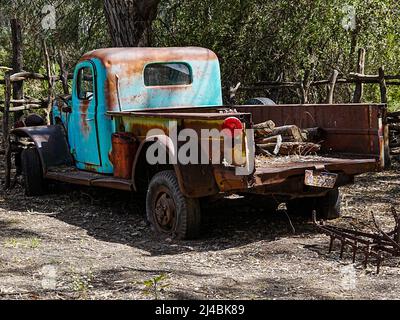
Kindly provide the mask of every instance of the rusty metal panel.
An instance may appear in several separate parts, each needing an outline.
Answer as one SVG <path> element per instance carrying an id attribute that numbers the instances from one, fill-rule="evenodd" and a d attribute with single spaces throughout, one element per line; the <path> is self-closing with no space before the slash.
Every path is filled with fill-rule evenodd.
<path id="1" fill-rule="evenodd" d="M 258 167 L 254 176 L 254 187 L 267 184 L 277 184 L 282 183 L 289 178 L 297 175 L 299 176 L 303 176 L 303 184 L 304 182 L 304 175 L 306 170 L 311 170 L 323 168 L 333 173 L 341 172 L 347 175 L 352 176 L 366 172 L 377 170 L 377 164 L 375 159 L 346 159 L 326 158 L 318 159 L 317 157 L 315 161 L 288 161 L 279 165 L 275 163 L 270 164 L 266 163 Z"/>
<path id="2" fill-rule="evenodd" d="M 91 186 L 91 181 L 95 178 L 102 178 L 103 176 L 93 173 L 79 170 L 74 167 L 67 167 L 64 166 L 56 168 L 50 169 L 45 175 L 46 178 L 49 179 L 68 183 L 86 186 Z"/>
<path id="3" fill-rule="evenodd" d="M 268 120 L 273 120 L 277 126 L 282 126 L 288 124 L 293 124 L 302 128 L 315 127 L 321 127 L 324 133 L 324 140 L 322 144 L 322 152 L 354 154 L 378 158 L 381 156 L 383 136 L 379 123 L 379 118 L 384 117 L 386 108 L 384 105 L 370 104 L 339 104 L 337 105 L 287 105 L 265 106 L 235 106 L 235 109 L 241 112 L 248 112 L 252 114 L 254 123 L 259 123 Z"/>
<path id="4" fill-rule="evenodd" d="M 130 179 L 128 180 L 115 177 L 104 177 L 101 179 L 95 179 L 91 181 L 91 186 L 98 187 L 100 187 L 114 189 L 125 191 L 132 191 L 133 189 L 133 185 L 131 180 Z"/>
<path id="5" fill-rule="evenodd" d="M 227 113 L 209 112 L 206 113 L 202 112 L 197 112 L 198 108 L 193 106 L 190 113 L 187 108 L 185 112 L 178 112 L 172 113 L 155 111 L 151 112 L 130 111 L 120 112 L 107 112 L 108 115 L 116 117 L 143 117 L 154 118 L 173 119 L 200 120 L 223 120 L 229 117 L 235 117 L 242 118 L 251 113 L 245 113 L 231 112 Z"/>
<path id="6" fill-rule="evenodd" d="M 123 132 L 113 134 L 112 139 L 112 144 L 113 148 L 110 155 L 111 161 L 114 166 L 114 177 L 128 179 L 132 179 L 132 169 L 138 146 L 137 140 L 132 133 Z"/>
<path id="7" fill-rule="evenodd" d="M 272 195 L 281 196 L 287 199 L 295 198 L 308 197 L 313 197 L 324 196 L 329 190 L 322 188 L 317 188 L 306 186 L 304 183 L 304 175 L 297 175 L 289 177 L 280 183 L 258 185 L 254 186 L 246 192 L 268 195 Z M 354 176 L 349 176 L 343 173 L 338 173 L 338 179 L 336 183 L 335 188 L 354 183 Z"/>
<path id="8" fill-rule="evenodd" d="M 62 166 L 63 167 L 53 168 L 48 171 L 45 176 L 48 179 L 79 185 L 88 186 L 101 187 L 121 190 L 126 191 L 133 191 L 133 186 L 131 180 L 124 179 L 98 174 L 91 172 L 82 171 L 74 167 L 70 167 Z"/>
<path id="9" fill-rule="evenodd" d="M 217 194 L 219 190 L 215 180 L 213 178 L 213 167 L 209 165 L 179 165 L 180 176 L 178 176 L 179 182 L 184 194 L 189 197 L 194 197 L 192 198 L 209 196 Z"/>
<path id="10" fill-rule="evenodd" d="M 74 85 L 72 91 L 72 112 L 68 124 L 68 136 L 72 155 L 73 153 L 78 169 L 96 171 L 101 164 L 101 159 L 99 151 L 100 143 L 99 145 L 97 130 L 97 113 L 99 101 L 97 94 L 96 78 L 97 70 L 94 64 L 88 61 L 85 61 L 78 64 L 75 70 L 74 77 Z M 86 82 L 91 84 L 91 88 L 84 88 L 92 91 L 91 96 L 85 97 L 80 96 L 80 81 L 84 81 L 80 77 L 81 70 L 89 70 L 91 78 Z"/>
<path id="11" fill-rule="evenodd" d="M 249 187 L 249 176 L 240 176 L 236 175 L 234 167 L 232 168 L 221 166 L 214 166 L 214 177 L 219 188 L 221 192 L 240 191 L 246 191 Z"/>

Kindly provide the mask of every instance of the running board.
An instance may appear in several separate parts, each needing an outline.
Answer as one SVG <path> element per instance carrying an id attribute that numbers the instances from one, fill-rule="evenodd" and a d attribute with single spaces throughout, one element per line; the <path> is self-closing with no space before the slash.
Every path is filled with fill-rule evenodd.
<path id="1" fill-rule="evenodd" d="M 45 176 L 46 179 L 60 181 L 78 185 L 100 187 L 120 190 L 127 191 L 133 191 L 133 186 L 132 181 L 125 179 L 84 171 L 79 170 L 73 167 L 58 167 L 49 169 Z"/>

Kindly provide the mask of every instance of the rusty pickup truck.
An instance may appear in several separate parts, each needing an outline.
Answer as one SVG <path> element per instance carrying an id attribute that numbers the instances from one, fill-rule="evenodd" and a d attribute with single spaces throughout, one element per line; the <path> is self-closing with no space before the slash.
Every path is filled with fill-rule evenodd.
<path id="1" fill-rule="evenodd" d="M 340 213 L 339 187 L 353 183 L 355 176 L 367 172 L 380 170 L 385 162 L 385 142 L 384 135 L 386 106 L 377 104 L 297 105 L 251 105 L 223 106 L 219 62 L 217 56 L 209 49 L 189 47 L 185 48 L 112 48 L 95 50 L 84 55 L 77 64 L 74 74 L 72 96 L 54 104 L 52 115 L 53 124 L 48 126 L 21 127 L 13 130 L 14 142 L 21 149 L 19 162 L 27 196 L 39 196 L 46 192 L 49 181 L 57 181 L 86 186 L 109 188 L 146 194 L 147 218 L 156 233 L 178 239 L 189 239 L 199 236 L 201 228 L 201 200 L 224 195 L 235 194 L 265 198 L 265 206 L 269 208 L 273 198 L 274 208 L 285 202 L 289 211 L 310 214 L 314 209 L 321 218 L 330 219 L 338 217 Z M 323 134 L 319 155 L 261 158 L 255 155 L 253 125 L 270 119 L 278 125 L 292 124 L 303 128 L 318 127 Z M 240 161 L 227 161 L 224 156 L 219 157 L 219 162 L 209 156 L 208 162 L 184 161 L 170 161 L 183 149 L 184 141 L 173 142 L 170 136 L 173 130 L 176 135 L 188 130 L 201 136 L 197 141 L 202 154 L 218 137 L 204 138 L 200 133 L 204 130 L 228 130 L 234 140 L 239 134 L 241 148 L 237 153 L 234 146 L 230 151 L 239 155 Z M 330 188 L 322 184 L 306 182 L 305 176 L 320 177 L 325 173 L 335 178 Z M 164 162 L 154 162 L 148 155 L 152 148 L 156 157 L 165 149 L 168 159 Z M 196 160 L 197 154 L 188 158 Z M 245 173 L 237 173 L 240 167 Z"/>

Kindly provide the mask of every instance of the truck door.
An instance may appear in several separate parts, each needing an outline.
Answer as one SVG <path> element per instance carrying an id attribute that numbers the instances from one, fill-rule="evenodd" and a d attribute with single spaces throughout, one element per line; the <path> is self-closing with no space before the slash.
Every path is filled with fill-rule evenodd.
<path id="1" fill-rule="evenodd" d="M 96 92 L 96 73 L 95 66 L 90 61 L 86 61 L 79 64 L 76 68 L 74 76 L 73 101 L 73 106 L 70 120 L 71 122 L 68 127 L 71 147 L 71 151 L 77 163 L 77 168 L 92 171 L 96 171 L 95 167 L 101 165 L 101 159 L 98 141 L 97 126 L 97 108 L 98 100 Z"/>

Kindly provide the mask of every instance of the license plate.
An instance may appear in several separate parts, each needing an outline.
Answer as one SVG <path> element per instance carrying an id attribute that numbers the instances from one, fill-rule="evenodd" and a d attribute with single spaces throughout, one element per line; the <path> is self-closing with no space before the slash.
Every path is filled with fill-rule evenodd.
<path id="1" fill-rule="evenodd" d="M 321 172 L 309 170 L 305 170 L 305 185 L 310 186 L 316 187 L 333 189 L 336 183 L 338 176 L 338 174 L 331 173 L 325 172 Z"/>

